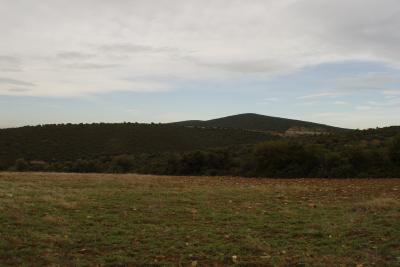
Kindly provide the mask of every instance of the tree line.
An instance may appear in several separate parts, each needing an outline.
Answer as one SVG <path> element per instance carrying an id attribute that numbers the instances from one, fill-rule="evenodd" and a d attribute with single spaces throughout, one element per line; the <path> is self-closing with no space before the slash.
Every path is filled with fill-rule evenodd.
<path id="1" fill-rule="evenodd" d="M 319 136 L 275 139 L 254 144 L 240 145 L 235 145 L 219 148 L 200 149 L 191 151 L 159 152 L 133 154 L 105 155 L 93 158 L 82 158 L 74 160 L 40 161 L 31 161 L 21 158 L 16 160 L 12 165 L 3 166 L 3 170 L 29 171 L 88 172 L 125 173 L 134 173 L 172 175 L 227 175 L 253 177 L 297 178 L 301 177 L 332 178 L 373 178 L 400 177 L 400 140 L 399 127 L 374 130 L 360 131 L 338 135 Z"/>

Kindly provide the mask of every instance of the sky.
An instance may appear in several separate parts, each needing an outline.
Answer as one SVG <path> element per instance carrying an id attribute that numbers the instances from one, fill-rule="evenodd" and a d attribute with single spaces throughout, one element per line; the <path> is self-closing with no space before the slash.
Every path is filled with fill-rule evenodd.
<path id="1" fill-rule="evenodd" d="M 169 122 L 190 119 L 209 119 L 241 113 L 253 113 L 304 120 L 350 128 L 373 128 L 400 124 L 400 1 L 394 0 L 129 0 L 0 0 L 0 128 L 50 123 L 109 122 Z"/>

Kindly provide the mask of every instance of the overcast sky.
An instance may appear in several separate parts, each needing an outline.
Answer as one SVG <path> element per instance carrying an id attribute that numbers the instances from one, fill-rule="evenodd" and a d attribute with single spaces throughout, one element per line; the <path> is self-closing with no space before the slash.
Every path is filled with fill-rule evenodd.
<path id="1" fill-rule="evenodd" d="M 191 119 L 208 119 L 226 115 L 249 112 L 306 120 L 352 128 L 365 128 L 400 124 L 400 0 L 138 0 L 0 0 L 0 127 L 11 127 L 30 124 L 70 122 L 118 122 L 122 121 L 163 122 Z"/>

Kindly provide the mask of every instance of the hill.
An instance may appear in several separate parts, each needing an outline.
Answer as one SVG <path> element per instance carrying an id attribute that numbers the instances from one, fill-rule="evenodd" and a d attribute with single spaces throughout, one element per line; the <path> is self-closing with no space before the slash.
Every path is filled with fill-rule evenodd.
<path id="1" fill-rule="evenodd" d="M 228 128 L 188 127 L 160 124 L 139 124 L 133 123 L 103 124 L 49 125 L 0 130 L 0 170 L 82 172 L 127 172 L 170 175 L 220 175 L 286 178 L 304 177 L 345 178 L 352 177 L 365 178 L 400 177 L 400 127 L 391 127 L 376 129 L 347 131 L 334 134 L 326 134 L 298 137 L 280 137 L 263 132 Z"/>
<path id="2" fill-rule="evenodd" d="M 50 162 L 70 160 L 100 158 L 98 157 L 128 154 L 156 153 L 165 152 L 179 152 L 246 144 L 252 144 L 277 138 L 268 133 L 281 133 L 296 129 L 304 130 L 309 133 L 341 131 L 342 129 L 316 123 L 252 114 L 241 114 L 205 121 L 194 120 L 165 124 L 111 123 L 43 125 L 20 127 L 21 128 L 0 129 L 0 166 L 8 166 L 20 158 Z"/>
<path id="3" fill-rule="evenodd" d="M 244 129 L 258 131 L 276 132 L 283 133 L 289 130 L 297 129 L 300 130 L 312 130 L 316 132 L 333 132 L 344 131 L 345 129 L 322 124 L 304 121 L 268 116 L 251 113 L 235 115 L 204 121 L 200 120 L 191 120 L 171 123 L 171 125 L 176 125 L 180 126 L 193 127 L 220 128 L 225 128 Z"/>
<path id="4" fill-rule="evenodd" d="M 104 156 L 127 154 L 154 153 L 170 151 L 178 152 L 242 144 L 256 143 L 274 138 L 273 136 L 266 134 L 237 129 L 204 129 L 181 127 L 172 125 L 156 124 L 121 123 L 106 124 L 106 123 L 98 124 L 73 124 L 30 126 L 18 128 L 0 129 L 0 165 L 7 166 L 19 158 L 24 158 L 28 160 L 57 161 L 96 158 Z"/>

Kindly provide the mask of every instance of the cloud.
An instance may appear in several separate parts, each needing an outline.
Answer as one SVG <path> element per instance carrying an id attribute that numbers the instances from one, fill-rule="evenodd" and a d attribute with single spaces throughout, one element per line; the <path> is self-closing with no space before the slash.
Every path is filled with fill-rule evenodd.
<path id="1" fill-rule="evenodd" d="M 349 103 L 345 101 L 335 101 L 334 104 L 337 105 L 348 105 Z"/>
<path id="2" fill-rule="evenodd" d="M 383 93 L 383 95 L 391 97 L 398 96 L 400 96 L 400 90 L 385 90 L 381 93 Z"/>
<path id="3" fill-rule="evenodd" d="M 114 68 L 121 66 L 120 64 L 111 64 L 103 63 L 85 62 L 79 62 L 81 63 L 76 63 L 64 65 L 68 68 L 74 69 L 91 70 L 107 69 Z"/>
<path id="4" fill-rule="evenodd" d="M 396 97 L 385 101 L 367 101 L 368 105 L 375 107 L 396 107 L 400 106 L 400 97 Z"/>
<path id="5" fill-rule="evenodd" d="M 15 85 L 20 86 L 18 85 L 27 86 L 34 86 L 36 85 L 32 83 L 19 80 L 7 78 L 1 78 L 0 76 L 0 85 L 3 84 L 11 85 Z"/>
<path id="6" fill-rule="evenodd" d="M 325 0 L 309 0 L 305 1 L 295 1 L 292 7 L 292 13 L 295 17 L 297 27 L 303 34 L 305 33 L 313 44 L 317 45 L 319 51 L 334 58 L 348 58 L 385 61 L 398 65 L 400 58 L 398 47 L 400 39 L 400 33 L 394 29 L 400 28 L 399 6 L 399 2 L 395 0 L 354 0 L 350 1 L 344 0 L 337 0 L 333 1 Z"/>
<path id="7" fill-rule="evenodd" d="M 358 110 L 362 110 L 360 111 L 367 110 L 371 110 L 374 108 L 370 106 L 356 106 L 355 109 Z"/>
<path id="8" fill-rule="evenodd" d="M 344 94 L 340 92 L 318 92 L 320 93 L 316 93 L 307 95 L 300 96 L 296 98 L 299 99 L 313 99 L 317 98 L 332 97 L 336 97 Z"/>
<path id="9" fill-rule="evenodd" d="M 106 91 L 110 92 L 121 89 L 121 78 L 130 76 L 177 77 L 196 84 L 220 79 L 233 80 L 239 77 L 251 77 L 258 75 L 268 78 L 319 64 L 349 61 L 379 62 L 400 69 L 400 21 L 398 0 L 263 0 L 243 1 L 221 0 L 217 1 L 179 0 L 137 0 L 133 1 L 121 0 L 112 1 L 106 0 L 57 1 L 42 0 L 40 5 L 33 1 L 0 0 L 4 8 L 0 9 L 0 30 L 2 34 L 2 44 L 0 48 L 0 72 L 22 72 L 13 79 L 35 81 L 36 87 L 26 93 L 70 95 L 81 95 L 94 93 L 99 75 L 103 83 L 98 89 L 99 93 Z M 337 81 L 337 90 L 352 90 L 364 88 L 382 91 L 380 85 L 398 82 L 375 74 L 370 77 L 345 78 Z M 173 80 L 164 82 L 169 89 L 175 85 Z M 158 81 L 147 80 L 147 85 Z M 310 98 L 323 96 L 304 96 Z"/>
<path id="10" fill-rule="evenodd" d="M 30 91 L 33 89 L 23 88 L 11 88 L 7 90 L 10 92 L 22 93 Z"/>
<path id="11" fill-rule="evenodd" d="M 117 53 L 127 54 L 136 53 L 152 53 L 171 52 L 175 52 L 178 50 L 170 47 L 157 47 L 145 45 L 138 44 L 124 43 L 115 43 L 117 44 L 113 44 L 103 45 L 99 47 L 99 50 L 104 52 Z"/>
<path id="12" fill-rule="evenodd" d="M 61 59 L 68 60 L 85 60 L 90 59 L 96 56 L 93 54 L 86 53 L 73 51 L 68 51 L 66 52 L 61 52 L 57 54 L 57 57 Z"/>
<path id="13" fill-rule="evenodd" d="M 270 104 L 278 102 L 280 100 L 276 97 L 270 97 L 268 98 L 261 99 L 263 100 L 257 104 L 266 105 L 270 105 Z"/>
<path id="14" fill-rule="evenodd" d="M 15 64 L 19 63 L 19 59 L 17 57 L 11 56 L 5 56 L 0 55 L 0 62 L 10 63 L 14 63 Z"/>
<path id="15" fill-rule="evenodd" d="M 358 90 L 369 90 L 380 91 L 384 88 L 391 85 L 400 83 L 400 78 L 398 75 L 386 73 L 377 73 L 371 72 L 369 73 L 365 73 L 351 76 L 347 76 L 341 77 L 335 80 L 336 87 L 342 90 L 348 90 L 346 91 L 353 90 L 351 91 Z"/>
<path id="16" fill-rule="evenodd" d="M 0 71 L 5 72 L 18 72 L 22 71 L 20 59 L 14 56 L 0 55 Z"/>
<path id="17" fill-rule="evenodd" d="M 222 62 L 218 63 L 206 62 L 197 62 L 197 64 L 204 66 L 210 67 L 217 68 L 227 71 L 243 73 L 276 73 L 280 71 L 285 70 L 285 66 L 282 64 L 273 60 L 250 60 L 246 61 L 240 61 Z"/>

